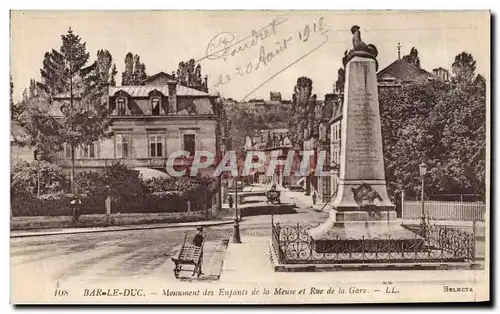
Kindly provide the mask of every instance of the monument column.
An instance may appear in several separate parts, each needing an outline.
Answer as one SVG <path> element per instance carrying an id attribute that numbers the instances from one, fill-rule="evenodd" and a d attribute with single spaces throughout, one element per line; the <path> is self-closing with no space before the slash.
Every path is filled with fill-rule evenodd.
<path id="1" fill-rule="evenodd" d="M 395 207 L 389 199 L 386 186 L 380 118 L 376 73 L 376 62 L 373 57 L 363 52 L 352 52 L 352 57 L 346 65 L 346 80 L 344 96 L 343 117 L 341 128 L 341 146 L 339 184 L 338 194 L 331 205 L 337 210 L 336 221 L 366 220 L 373 220 L 375 217 L 368 217 L 368 211 L 375 210 L 379 212 L 380 220 L 395 219 Z"/>
<path id="2" fill-rule="evenodd" d="M 341 244 L 353 250 L 370 251 L 382 251 L 392 249 L 386 245 L 389 239 L 397 246 L 402 248 L 409 247 L 417 248 L 421 247 L 423 242 L 410 231 L 402 227 L 396 220 L 395 207 L 389 199 L 386 186 L 381 127 L 376 74 L 377 68 L 377 50 L 375 46 L 362 43 L 358 25 L 351 28 L 353 35 L 353 48 L 344 60 L 346 68 L 346 77 L 344 93 L 343 113 L 341 127 L 340 171 L 338 181 L 338 192 L 332 206 L 329 219 L 316 228 L 310 229 L 309 234 L 313 240 L 315 250 L 320 253 L 335 248 L 331 245 Z"/>

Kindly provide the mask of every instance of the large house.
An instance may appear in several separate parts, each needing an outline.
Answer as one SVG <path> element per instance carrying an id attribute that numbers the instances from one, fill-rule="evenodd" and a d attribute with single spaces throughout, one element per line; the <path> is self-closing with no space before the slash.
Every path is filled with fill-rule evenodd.
<path id="1" fill-rule="evenodd" d="M 220 137 L 217 94 L 213 95 L 206 92 L 206 88 L 197 88 L 180 85 L 174 75 L 161 72 L 144 80 L 141 85 L 127 86 L 109 86 L 107 97 L 109 116 L 112 120 L 113 138 L 105 139 L 83 148 L 78 148 L 75 153 L 75 171 L 97 170 L 113 164 L 117 161 L 140 170 L 146 168 L 165 171 L 167 158 L 174 152 L 181 150 L 189 151 L 192 156 L 195 151 L 207 151 L 219 157 Z M 69 102 L 69 97 L 65 95 L 58 96 L 50 109 L 50 113 L 55 116 L 62 116 L 61 107 Z M 58 154 L 57 163 L 67 170 L 71 165 L 71 153 L 68 146 Z M 186 166 L 192 162 L 192 158 L 176 158 L 174 166 Z"/>

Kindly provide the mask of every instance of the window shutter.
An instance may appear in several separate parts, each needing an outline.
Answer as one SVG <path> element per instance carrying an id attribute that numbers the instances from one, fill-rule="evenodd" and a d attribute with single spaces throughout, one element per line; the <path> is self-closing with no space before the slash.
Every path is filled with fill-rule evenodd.
<path id="1" fill-rule="evenodd" d="M 115 141 L 115 152 L 116 158 L 122 158 L 122 135 L 117 135 Z"/>

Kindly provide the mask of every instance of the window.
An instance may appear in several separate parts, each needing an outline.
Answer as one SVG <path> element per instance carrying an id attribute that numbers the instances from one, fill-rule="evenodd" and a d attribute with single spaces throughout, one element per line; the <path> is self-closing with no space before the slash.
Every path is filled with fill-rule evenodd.
<path id="1" fill-rule="evenodd" d="M 92 144 L 84 146 L 81 147 L 80 152 L 80 157 L 85 158 L 95 158 L 96 156 L 96 144 L 92 143 Z"/>
<path id="2" fill-rule="evenodd" d="M 64 146 L 65 157 L 67 158 L 71 158 L 71 148 L 70 144 L 66 143 Z"/>
<path id="3" fill-rule="evenodd" d="M 163 139 L 161 135 L 150 135 L 149 137 L 150 151 L 150 157 L 162 157 L 163 153 Z"/>
<path id="4" fill-rule="evenodd" d="M 161 102 L 159 97 L 155 97 L 151 99 L 152 112 L 153 113 L 151 114 L 155 116 L 160 115 L 160 112 Z"/>
<path id="5" fill-rule="evenodd" d="M 183 137 L 184 146 L 184 150 L 189 152 L 190 154 L 190 156 L 194 156 L 195 150 L 195 135 L 193 134 L 184 134 Z"/>
<path id="6" fill-rule="evenodd" d="M 117 109 L 118 115 L 125 115 L 127 114 L 126 105 L 126 99 L 123 97 L 121 97 L 117 99 Z"/>
<path id="7" fill-rule="evenodd" d="M 116 157 L 119 158 L 128 158 L 129 156 L 129 139 L 128 135 L 117 134 L 115 138 L 115 149 Z"/>
<path id="8" fill-rule="evenodd" d="M 88 146 L 82 146 L 80 150 L 80 157 L 88 158 L 89 152 Z"/>

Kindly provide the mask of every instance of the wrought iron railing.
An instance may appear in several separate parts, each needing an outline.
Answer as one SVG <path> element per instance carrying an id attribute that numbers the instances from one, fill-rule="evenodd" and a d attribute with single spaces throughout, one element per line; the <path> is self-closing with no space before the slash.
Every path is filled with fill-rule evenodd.
<path id="1" fill-rule="evenodd" d="M 470 233 L 447 227 L 434 225 L 427 226 L 425 238 L 415 233 L 413 238 L 406 237 L 402 239 L 394 238 L 367 238 L 363 237 L 359 239 L 340 237 L 330 240 L 313 240 L 308 232 L 317 225 L 306 224 L 284 225 L 278 223 L 272 226 L 272 246 L 279 262 L 285 264 L 328 264 L 367 263 L 411 263 L 434 262 L 470 262 L 475 260 L 475 235 Z"/>

